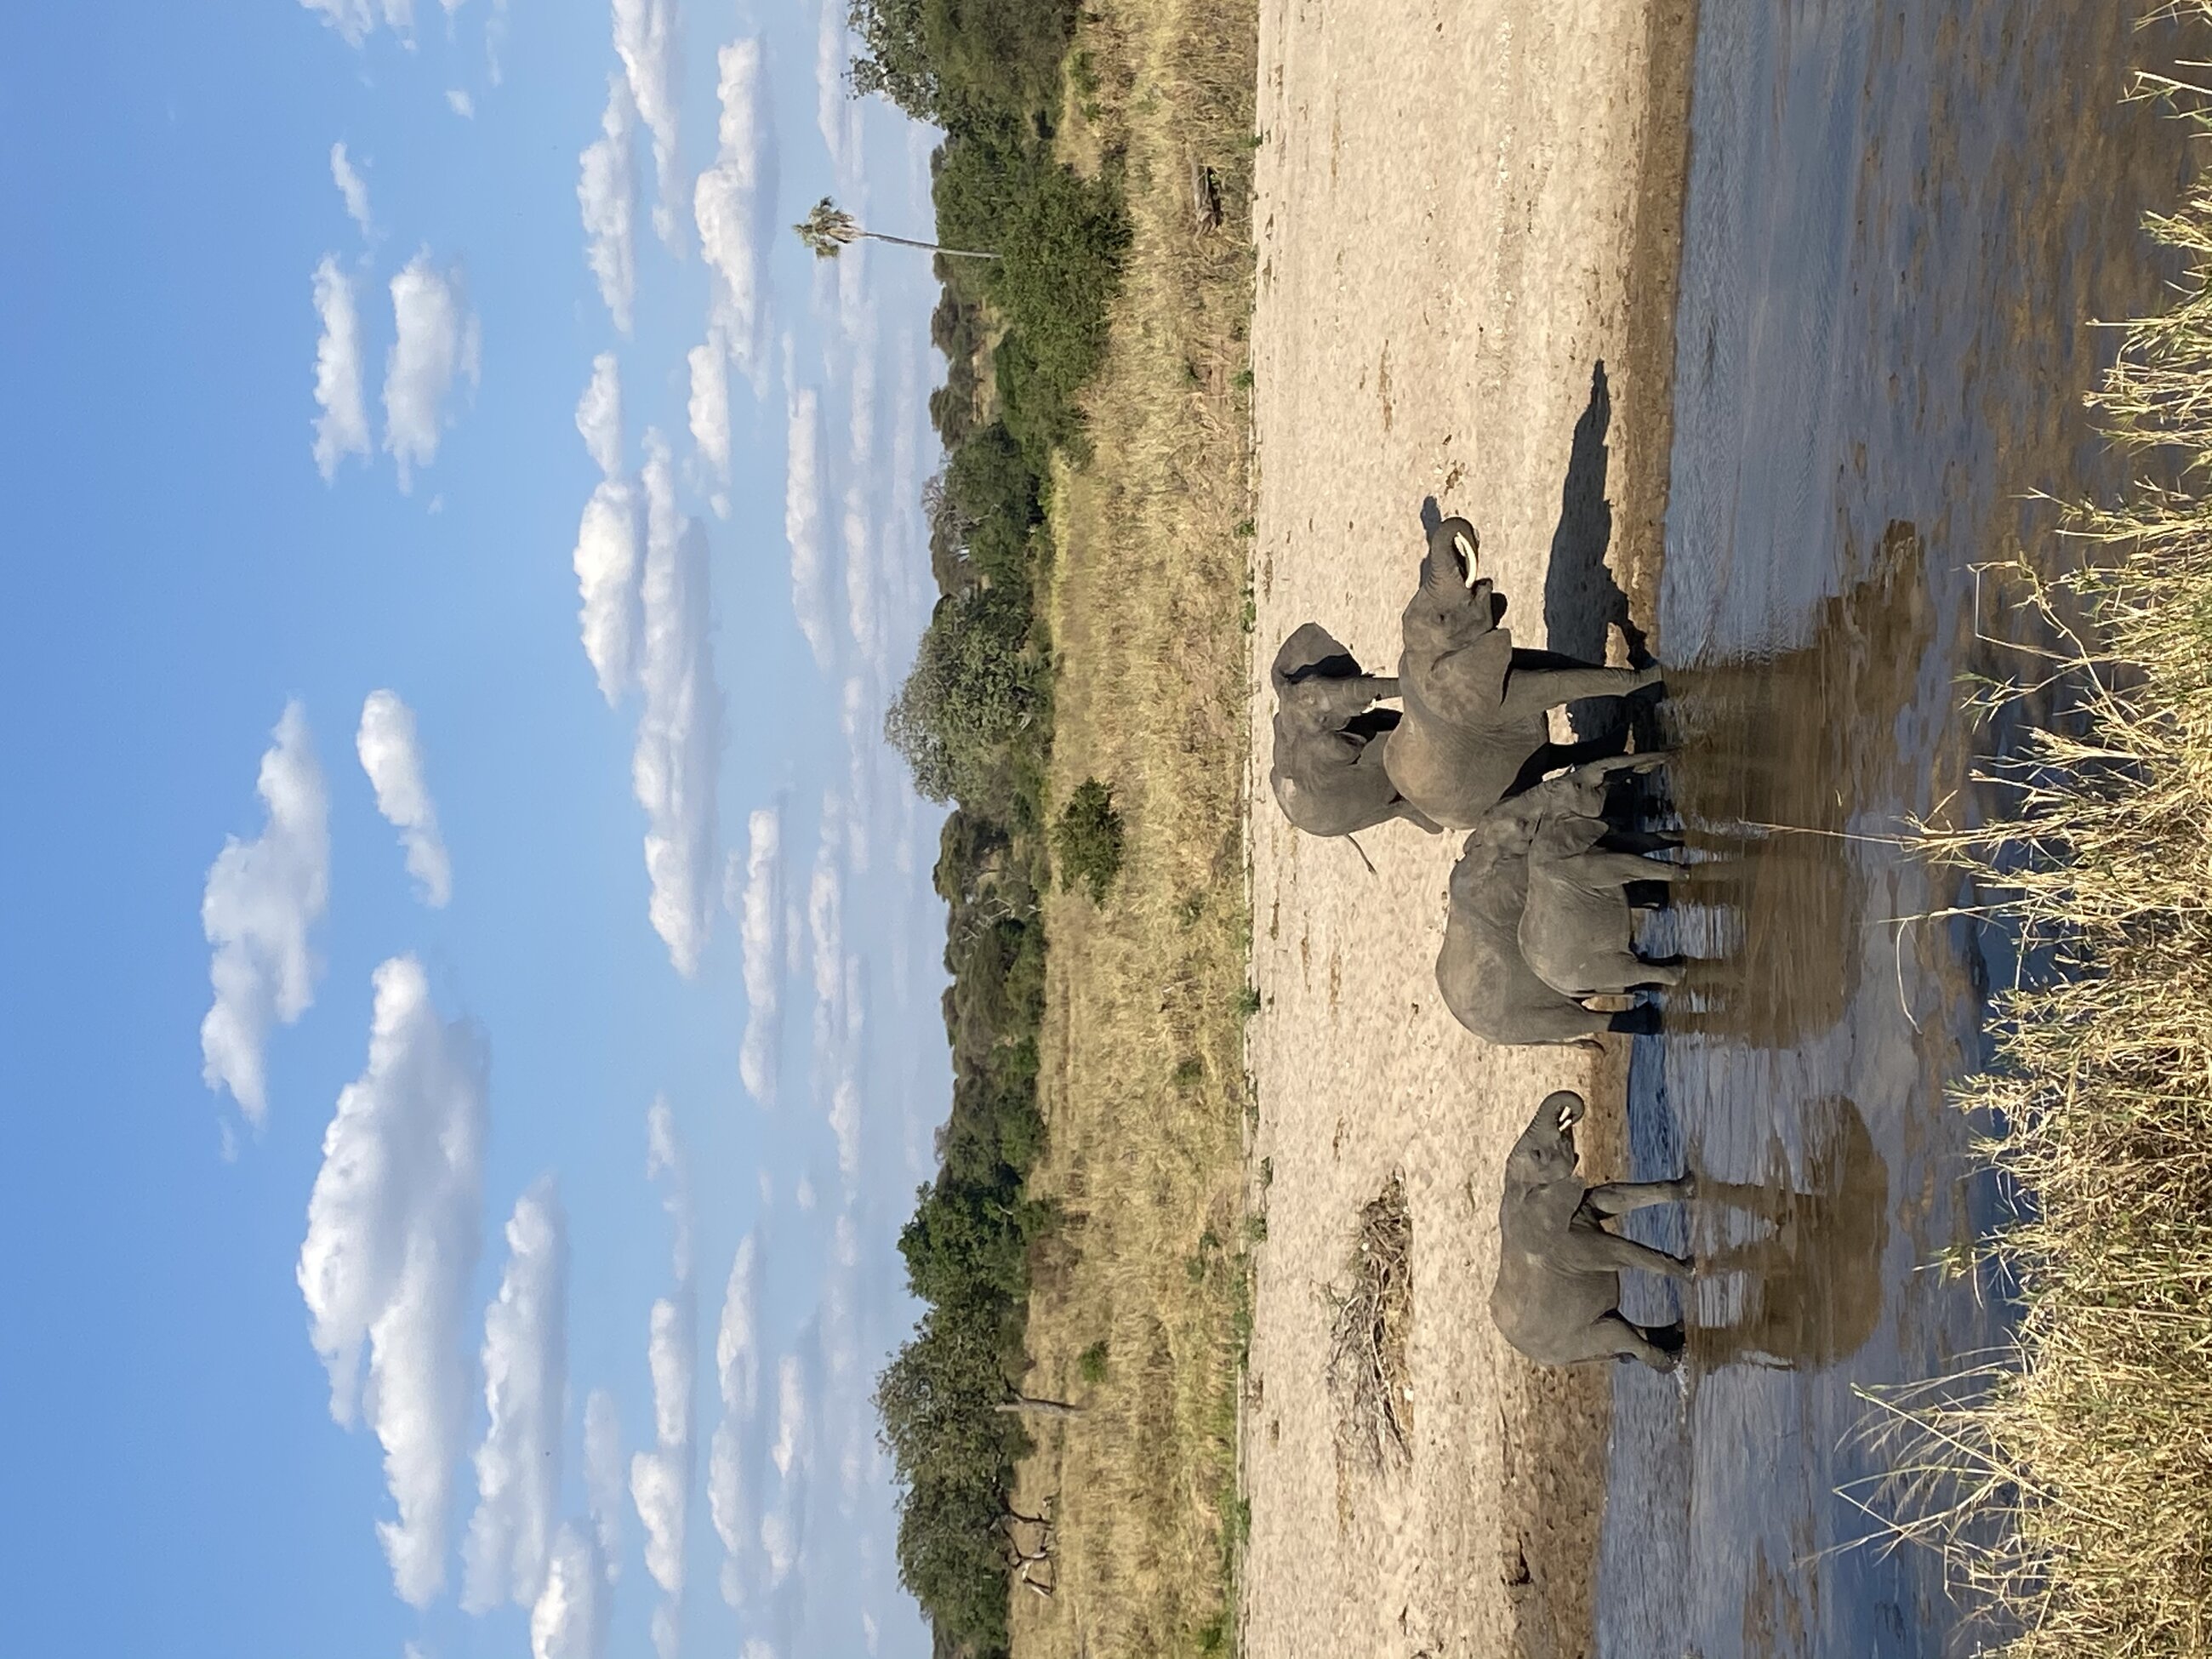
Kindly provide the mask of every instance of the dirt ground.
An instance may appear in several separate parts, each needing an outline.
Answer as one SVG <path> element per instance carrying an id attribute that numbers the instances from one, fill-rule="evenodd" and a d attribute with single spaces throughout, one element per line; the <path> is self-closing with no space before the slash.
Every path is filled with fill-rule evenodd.
<path id="1" fill-rule="evenodd" d="M 1483 565 L 1510 597 L 1516 642 L 1589 651 L 1616 605 L 1647 628 L 1664 504 L 1692 0 L 1384 0 L 1349 11 L 1307 0 L 1264 0 L 1261 9 L 1254 401 L 1258 470 L 1251 845 L 1255 969 L 1264 1003 L 1249 1033 L 1261 1113 L 1253 1160 L 1268 1176 L 1243 1437 L 1251 1532 L 1242 1586 L 1243 1651 L 1257 1659 L 1322 1654 L 1571 1656 L 1591 1650 L 1591 1593 L 1611 1379 L 1603 1369 L 1540 1374 L 1504 1347 L 1486 1318 L 1501 1158 L 1544 1091 L 1567 1085 L 1591 1092 L 1594 1161 L 1607 1171 L 1619 1154 L 1624 1050 L 1594 1061 L 1563 1050 L 1489 1048 L 1442 1008 L 1432 973 L 1455 841 L 1395 825 L 1362 836 L 1378 874 L 1347 844 L 1294 836 L 1267 795 L 1267 661 L 1291 628 L 1320 619 L 1379 672 L 1395 672 L 1398 615 L 1413 584 L 1425 496 L 1478 524 Z M 1336 1409 L 1324 1383 L 1330 1313 L 1321 1287 L 1340 1277 L 1356 1212 L 1396 1171 L 1404 1177 L 1413 1221 L 1413 1450 L 1408 1468 L 1378 1472 L 1339 1451 Z"/>

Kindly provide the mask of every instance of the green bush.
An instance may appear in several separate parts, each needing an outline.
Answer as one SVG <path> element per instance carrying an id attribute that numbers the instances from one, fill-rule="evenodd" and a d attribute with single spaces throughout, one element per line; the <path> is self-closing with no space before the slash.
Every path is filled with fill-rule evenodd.
<path id="1" fill-rule="evenodd" d="M 1126 836 L 1122 819 L 1112 805 L 1110 791 L 1093 777 L 1077 787 L 1054 830 L 1054 846 L 1062 891 L 1082 884 L 1096 903 L 1103 903 L 1122 865 Z"/>
<path id="2" fill-rule="evenodd" d="M 1085 1382 L 1095 1385 L 1104 1382 L 1108 1374 L 1109 1347 L 1105 1340 L 1096 1340 L 1084 1350 L 1079 1359 L 1079 1374 Z"/>

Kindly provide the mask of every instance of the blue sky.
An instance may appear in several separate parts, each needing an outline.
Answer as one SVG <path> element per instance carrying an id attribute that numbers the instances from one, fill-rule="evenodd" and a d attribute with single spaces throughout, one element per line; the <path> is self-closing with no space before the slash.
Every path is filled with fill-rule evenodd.
<path id="1" fill-rule="evenodd" d="M 0 76 L 0 204 L 12 229 L 0 274 L 0 464 L 15 507 L 2 756 L 19 785 L 6 824 L 3 1090 L 13 1145 L 0 1205 L 7 1601 L 22 1652 L 378 1656 L 917 1653 L 927 1638 L 895 1576 L 890 1495 L 866 1398 L 881 1358 L 913 1320 L 893 1244 L 950 1096 L 939 1002 L 943 914 L 928 886 L 938 823 L 878 733 L 933 596 L 917 498 L 934 465 L 926 258 L 866 246 L 818 264 L 786 228 L 823 193 L 886 231 L 927 234 L 929 132 L 843 94 L 843 0 L 757 8 L 694 0 L 292 0 L 193 7 L 109 2 L 27 9 Z"/>

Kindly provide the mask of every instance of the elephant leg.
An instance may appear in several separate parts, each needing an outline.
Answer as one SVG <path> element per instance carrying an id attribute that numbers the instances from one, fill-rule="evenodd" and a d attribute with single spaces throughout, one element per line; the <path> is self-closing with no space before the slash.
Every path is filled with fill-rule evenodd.
<path id="1" fill-rule="evenodd" d="M 1608 831 L 1598 850 L 1613 851 L 1626 854 L 1639 855 L 1680 849 L 1684 844 L 1680 839 L 1660 833 L 1633 830 Z M 1656 877 L 1645 875 L 1638 879 L 1680 879 L 1680 877 Z"/>
<path id="2" fill-rule="evenodd" d="M 1660 682 L 1657 669 L 1630 670 L 1577 665 L 1558 667 L 1523 664 L 1523 657 L 1532 654 L 1516 649 L 1501 702 L 1502 711 L 1508 719 L 1540 715 L 1552 708 L 1588 698 L 1620 697 Z"/>
<path id="3" fill-rule="evenodd" d="M 1431 834 L 1443 833 L 1443 827 L 1401 797 L 1395 804 L 1393 817 L 1408 822 L 1422 831 Z"/>
<path id="4" fill-rule="evenodd" d="M 1599 1316 L 1587 1330 L 1590 1358 L 1632 1358 L 1662 1373 L 1676 1368 L 1681 1346 L 1680 1327 L 1644 1328 L 1633 1323 L 1616 1310 Z"/>
<path id="5" fill-rule="evenodd" d="M 1688 878 L 1689 867 L 1682 864 L 1645 857 L 1640 853 L 1627 851 L 1610 851 L 1601 848 L 1577 854 L 1573 866 L 1577 876 L 1593 887 L 1603 884 L 1624 885 L 1635 881 L 1678 882 Z"/>
<path id="6" fill-rule="evenodd" d="M 1690 1261 L 1626 1237 L 1598 1229 L 1574 1227 L 1554 1253 L 1555 1264 L 1571 1270 L 1601 1272 L 1637 1269 L 1668 1277 L 1688 1279 L 1693 1273 Z"/>
<path id="7" fill-rule="evenodd" d="M 1687 1176 L 1672 1181 L 1605 1183 L 1589 1188 L 1583 1200 L 1583 1207 L 1598 1218 L 1607 1218 L 1633 1211 L 1665 1203 L 1686 1201 L 1694 1195 L 1695 1182 Z"/>

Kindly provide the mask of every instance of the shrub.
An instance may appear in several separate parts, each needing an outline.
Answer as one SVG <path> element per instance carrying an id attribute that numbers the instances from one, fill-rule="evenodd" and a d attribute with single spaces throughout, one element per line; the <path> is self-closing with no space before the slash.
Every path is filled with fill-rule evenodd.
<path id="1" fill-rule="evenodd" d="M 1095 1385 L 1104 1382 L 1108 1374 L 1109 1346 L 1104 1340 L 1095 1341 L 1084 1350 L 1079 1359 L 1079 1374 L 1085 1382 Z"/>
<path id="2" fill-rule="evenodd" d="M 1054 846 L 1062 891 L 1081 884 L 1089 892 L 1095 904 L 1103 902 L 1122 865 L 1125 841 L 1123 821 L 1111 804 L 1110 791 L 1093 777 L 1078 787 L 1054 830 Z"/>

